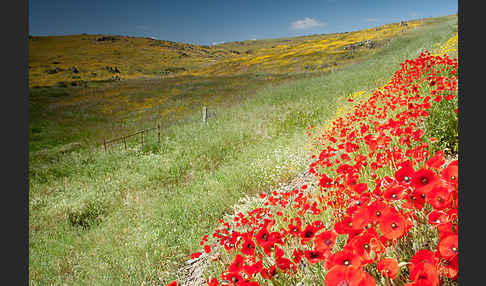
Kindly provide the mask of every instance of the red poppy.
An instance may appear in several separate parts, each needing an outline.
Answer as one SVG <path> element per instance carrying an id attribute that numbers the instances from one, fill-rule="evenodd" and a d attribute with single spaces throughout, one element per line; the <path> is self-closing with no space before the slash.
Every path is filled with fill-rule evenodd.
<path id="1" fill-rule="evenodd" d="M 438 177 L 433 171 L 426 169 L 422 168 L 414 173 L 412 177 L 411 184 L 417 191 L 427 194 L 428 192 L 432 190 L 432 189 L 438 181 Z"/>
<path id="2" fill-rule="evenodd" d="M 304 255 L 304 254 L 303 250 L 299 249 L 294 249 L 292 259 L 295 264 L 298 264 L 302 259 Z"/>
<path id="3" fill-rule="evenodd" d="M 266 227 L 264 227 L 256 234 L 255 239 L 257 244 L 263 248 L 266 247 L 270 240 L 270 234 Z"/>
<path id="4" fill-rule="evenodd" d="M 397 276 L 399 268 L 398 263 L 395 259 L 391 258 L 382 258 L 377 262 L 376 266 L 383 276 L 393 279 Z"/>
<path id="5" fill-rule="evenodd" d="M 397 171 L 395 173 L 395 178 L 398 182 L 402 184 L 409 185 L 411 182 L 412 177 L 415 171 L 414 170 L 410 161 L 406 161 L 400 165 L 401 168 Z"/>
<path id="6" fill-rule="evenodd" d="M 334 230 L 328 230 L 322 232 L 315 236 L 315 237 L 313 241 L 315 249 L 320 251 L 322 252 L 326 252 L 331 251 L 336 241 L 337 237 L 337 235 Z"/>
<path id="7" fill-rule="evenodd" d="M 176 280 L 173 281 L 166 285 L 169 286 L 177 286 L 178 285 Z"/>
<path id="8" fill-rule="evenodd" d="M 241 248 L 241 252 L 244 254 L 249 256 L 253 256 L 255 253 L 255 243 L 249 238 L 245 238 L 243 241 Z"/>
<path id="9" fill-rule="evenodd" d="M 369 223 L 372 223 L 369 206 L 362 205 L 361 206 L 357 208 L 357 209 L 352 216 L 351 224 L 352 228 L 357 229 L 362 229 L 366 227 Z"/>
<path id="10" fill-rule="evenodd" d="M 450 221 L 436 226 L 439 232 L 439 238 L 440 240 L 450 235 L 456 235 L 457 233 L 457 224 L 454 224 Z"/>
<path id="11" fill-rule="evenodd" d="M 373 259 L 371 255 L 372 247 L 371 243 L 371 239 L 377 237 L 378 235 L 376 231 L 368 229 L 367 231 L 362 234 L 356 236 L 352 238 L 346 246 L 350 245 L 354 253 L 359 256 L 363 264 L 367 264 L 373 262 Z"/>
<path id="12" fill-rule="evenodd" d="M 306 226 L 306 227 L 300 234 L 302 246 L 308 242 L 313 238 L 315 234 L 319 229 L 314 226 L 315 225 L 310 224 Z"/>
<path id="13" fill-rule="evenodd" d="M 441 239 L 438 244 L 438 249 L 441 256 L 447 260 L 451 260 L 454 256 L 458 255 L 459 250 L 458 247 L 458 235 L 449 235 Z"/>
<path id="14" fill-rule="evenodd" d="M 384 237 L 388 239 L 397 239 L 403 236 L 407 230 L 407 223 L 405 218 L 401 215 L 397 213 L 389 213 L 383 217 L 379 224 L 379 228 Z"/>
<path id="15" fill-rule="evenodd" d="M 344 249 L 342 250 L 337 252 L 329 256 L 328 260 L 326 260 L 325 267 L 326 269 L 330 269 L 336 265 L 340 265 L 350 267 L 360 267 L 362 263 L 360 257 L 354 253 L 351 249 Z"/>
<path id="16" fill-rule="evenodd" d="M 442 211 L 440 211 L 434 210 L 429 213 L 427 217 L 428 219 L 428 223 L 432 225 L 437 225 L 448 222 L 449 220 L 448 215 Z"/>
<path id="17" fill-rule="evenodd" d="M 457 279 L 458 273 L 458 254 L 451 259 L 449 260 L 445 260 L 441 268 L 442 272 L 446 274 L 444 275 L 451 279 Z"/>
<path id="18" fill-rule="evenodd" d="M 368 185 L 365 183 L 360 183 L 353 185 L 351 188 L 353 191 L 359 194 L 361 194 L 367 190 L 368 190 Z"/>
<path id="19" fill-rule="evenodd" d="M 350 238 L 353 237 L 361 232 L 363 230 L 353 228 L 352 223 L 352 219 L 350 216 L 346 216 L 342 218 L 342 220 L 335 224 L 334 229 L 335 230 L 337 234 L 348 234 Z"/>
<path id="20" fill-rule="evenodd" d="M 279 269 L 285 272 L 286 271 L 291 268 L 292 265 L 293 267 L 293 264 L 291 260 L 283 257 L 281 256 L 277 256 L 275 262 L 276 260 L 276 264 Z"/>
<path id="21" fill-rule="evenodd" d="M 440 150 L 436 152 L 436 154 L 428 159 L 425 164 L 428 168 L 434 169 L 438 169 L 446 162 L 443 151 Z"/>
<path id="22" fill-rule="evenodd" d="M 275 245 L 275 256 L 278 257 L 283 257 L 285 254 L 285 252 L 277 245 Z"/>
<path id="23" fill-rule="evenodd" d="M 384 217 L 391 212 L 391 210 L 389 206 L 385 203 L 381 201 L 377 200 L 373 202 L 368 206 L 368 209 L 371 222 L 375 224 L 380 222 L 383 218 Z"/>
<path id="24" fill-rule="evenodd" d="M 434 253 L 430 250 L 426 249 L 422 249 L 422 250 L 417 251 L 413 257 L 410 260 L 409 268 L 410 272 L 413 272 L 416 266 L 420 264 L 426 263 L 428 264 L 435 265 L 437 261 L 437 260 Z"/>
<path id="25" fill-rule="evenodd" d="M 389 201 L 394 201 L 402 199 L 402 198 L 404 195 L 404 193 L 405 187 L 398 185 L 396 186 L 392 186 L 385 190 L 384 195 L 385 200 Z"/>
<path id="26" fill-rule="evenodd" d="M 218 280 L 214 277 L 211 278 L 211 280 L 209 280 L 209 276 L 206 280 L 208 286 L 218 286 L 219 284 Z"/>
<path id="27" fill-rule="evenodd" d="M 242 268 L 245 261 L 245 257 L 239 254 L 237 254 L 234 259 L 232 263 L 232 264 L 229 265 L 228 270 L 230 272 L 238 272 L 243 269 Z"/>
<path id="28" fill-rule="evenodd" d="M 447 182 L 453 186 L 456 186 L 457 188 L 458 182 L 458 166 L 459 165 L 450 163 L 447 167 L 440 172 L 440 177 Z"/>
<path id="29" fill-rule="evenodd" d="M 345 285 L 354 286 L 367 286 L 376 285 L 374 279 L 366 273 L 359 267 L 350 267 L 338 265 L 331 269 L 326 275 L 324 281 L 326 286 L 341 286 Z"/>
<path id="30" fill-rule="evenodd" d="M 437 185 L 427 194 L 426 201 L 434 207 L 434 209 L 438 210 L 442 210 L 446 208 L 451 207 L 452 197 L 451 192 L 448 188 L 443 185 Z"/>
<path id="31" fill-rule="evenodd" d="M 210 253 L 211 251 L 211 246 L 209 245 L 205 245 L 204 248 L 205 253 Z"/>
<path id="32" fill-rule="evenodd" d="M 422 210 L 424 206 L 426 198 L 425 194 L 415 190 L 405 195 L 405 201 L 402 205 L 403 208 L 411 209 Z"/>
<path id="33" fill-rule="evenodd" d="M 238 283 L 245 280 L 242 275 L 238 272 L 229 272 L 225 274 L 223 274 L 222 273 L 221 278 L 228 281 L 234 285 L 238 285 L 236 284 Z"/>
<path id="34" fill-rule="evenodd" d="M 411 269 L 410 274 L 410 276 L 411 280 L 415 283 L 412 285 L 426 285 L 435 286 L 439 285 L 439 275 L 436 269 L 432 264 L 426 263 L 421 263 L 415 266 L 413 272 Z"/>
<path id="35" fill-rule="evenodd" d="M 291 222 L 288 227 L 289 228 L 288 233 L 289 233 L 294 236 L 297 235 L 299 235 L 301 232 L 301 227 L 300 220 L 296 221 L 296 224 L 293 224 L 292 219 Z"/>
<path id="36" fill-rule="evenodd" d="M 319 184 L 320 186 L 324 188 L 328 188 L 332 187 L 333 180 L 327 176 L 325 175 L 327 174 L 323 174 L 320 179 Z"/>
<path id="37" fill-rule="evenodd" d="M 326 257 L 324 254 L 324 252 L 315 249 L 313 250 L 308 250 L 304 251 L 304 254 L 307 259 L 311 265 L 312 264 L 317 263 L 325 259 Z"/>
<path id="38" fill-rule="evenodd" d="M 199 258 L 202 254 L 202 252 L 194 252 L 196 253 L 192 253 L 190 256 L 190 259 L 195 259 Z"/>
<path id="39" fill-rule="evenodd" d="M 250 277 L 257 273 L 258 273 L 263 269 L 263 265 L 261 260 L 258 261 L 252 264 L 243 266 L 243 272 L 245 272 Z"/>
<path id="40" fill-rule="evenodd" d="M 276 269 L 276 265 L 273 265 L 268 268 L 264 268 L 260 271 L 260 275 L 265 279 L 272 279 L 272 277 L 276 275 L 277 271 Z"/>

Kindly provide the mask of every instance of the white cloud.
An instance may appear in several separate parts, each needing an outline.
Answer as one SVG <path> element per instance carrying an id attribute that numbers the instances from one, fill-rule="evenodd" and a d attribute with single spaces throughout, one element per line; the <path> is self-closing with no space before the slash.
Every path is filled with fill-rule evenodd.
<path id="1" fill-rule="evenodd" d="M 305 30 L 310 29 L 316 27 L 324 26 L 327 24 L 318 21 L 314 19 L 310 18 L 304 18 L 306 19 L 296 21 L 291 23 L 291 29 L 294 30 Z"/>
<path id="2" fill-rule="evenodd" d="M 379 19 L 377 18 L 368 18 L 364 19 L 366 22 L 378 22 Z"/>

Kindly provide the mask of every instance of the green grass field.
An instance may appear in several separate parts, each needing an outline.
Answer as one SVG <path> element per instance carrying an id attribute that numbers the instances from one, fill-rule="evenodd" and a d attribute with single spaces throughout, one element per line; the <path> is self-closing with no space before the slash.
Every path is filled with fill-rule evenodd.
<path id="1" fill-rule="evenodd" d="M 176 272 L 191 252 L 199 249 L 199 241 L 240 198 L 272 189 L 277 183 L 286 181 L 306 168 L 311 148 L 305 129 L 311 125 L 320 126 L 332 118 L 343 104 L 340 100 L 354 92 L 382 85 L 405 58 L 417 56 L 423 49 L 432 49 L 434 44 L 446 41 L 457 29 L 457 15 L 428 19 L 429 23 L 392 39 L 389 46 L 331 73 L 293 75 L 263 75 L 267 80 L 258 81 L 256 75 L 240 75 L 221 77 L 192 77 L 166 79 L 160 83 L 137 81 L 92 85 L 93 90 L 104 91 L 105 98 L 99 100 L 96 92 L 83 94 L 83 89 L 42 88 L 32 89 L 31 98 L 29 180 L 29 279 L 31 285 L 150 285 L 167 283 L 176 276 Z M 144 127 L 142 123 L 162 115 L 155 109 L 138 119 L 125 111 L 127 106 L 133 106 L 138 95 L 141 104 L 156 106 L 155 90 L 167 91 L 172 89 L 183 90 L 182 94 L 194 94 L 191 98 L 181 97 L 168 105 L 176 108 L 164 126 L 161 145 L 148 141 L 143 150 L 105 152 L 98 145 L 104 136 L 117 136 L 121 131 Z M 201 123 L 200 108 L 203 103 L 218 115 L 206 124 Z M 114 108 L 103 116 L 106 105 Z"/>

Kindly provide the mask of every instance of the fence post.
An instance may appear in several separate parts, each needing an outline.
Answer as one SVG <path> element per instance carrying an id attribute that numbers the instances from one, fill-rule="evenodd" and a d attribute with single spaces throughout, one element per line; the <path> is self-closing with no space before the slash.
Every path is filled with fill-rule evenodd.
<path id="1" fill-rule="evenodd" d="M 126 137 L 123 137 L 124 144 L 125 148 L 125 152 L 127 150 L 126 139 Z"/>
<path id="2" fill-rule="evenodd" d="M 106 140 L 106 138 L 104 138 L 104 147 L 105 153 L 107 151 Z"/>
<path id="3" fill-rule="evenodd" d="M 144 131 L 143 129 L 141 133 L 142 145 L 142 150 L 143 148 L 144 140 L 142 139 L 144 139 L 143 135 Z"/>
<path id="4" fill-rule="evenodd" d="M 157 124 L 158 132 L 158 142 L 160 145 L 160 123 Z"/>
<path id="5" fill-rule="evenodd" d="M 204 105 L 202 114 L 203 122 L 206 123 L 207 119 L 207 107 L 205 106 Z"/>

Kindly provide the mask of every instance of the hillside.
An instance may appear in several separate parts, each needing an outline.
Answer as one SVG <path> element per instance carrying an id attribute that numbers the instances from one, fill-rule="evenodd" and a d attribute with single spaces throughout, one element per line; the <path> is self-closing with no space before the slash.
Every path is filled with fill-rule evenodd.
<path id="1" fill-rule="evenodd" d="M 145 38 L 106 35 L 29 36 L 29 86 L 52 86 L 57 84 L 62 86 L 85 81 L 100 81 L 114 79 L 157 78 L 178 75 L 232 75 L 246 73 L 280 73 L 318 71 L 328 71 L 355 58 L 373 53 L 385 46 L 388 40 L 408 30 L 428 22 L 423 20 L 415 20 L 405 24 L 397 23 L 389 24 L 374 28 L 346 33 L 323 35 L 315 35 L 289 38 L 241 41 L 209 46 L 196 45 Z"/>

